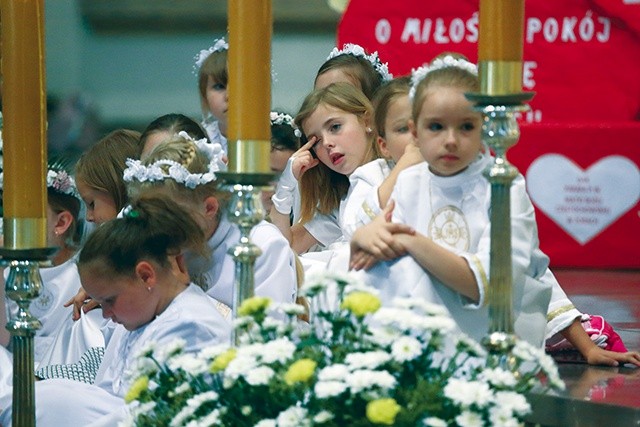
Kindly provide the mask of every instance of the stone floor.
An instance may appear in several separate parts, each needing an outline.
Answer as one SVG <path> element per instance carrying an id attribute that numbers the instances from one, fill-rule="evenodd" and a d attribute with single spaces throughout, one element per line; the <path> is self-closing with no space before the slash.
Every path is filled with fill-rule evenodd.
<path id="1" fill-rule="evenodd" d="M 578 363 L 559 363 L 559 371 L 567 386 L 567 390 L 554 396 L 549 395 L 531 394 L 530 401 L 534 410 L 530 420 L 533 425 L 552 426 L 600 427 L 640 426 L 640 369 L 629 366 L 615 367 L 596 367 Z M 628 349 L 640 351 L 640 270 L 619 271 L 554 269 L 557 278 L 578 309 L 587 313 L 602 315 L 620 335 Z"/>

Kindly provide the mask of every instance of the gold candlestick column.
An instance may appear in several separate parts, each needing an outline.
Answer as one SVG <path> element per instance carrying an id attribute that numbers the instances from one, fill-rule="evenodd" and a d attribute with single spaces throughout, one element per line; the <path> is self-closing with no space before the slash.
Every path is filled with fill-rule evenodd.
<path id="1" fill-rule="evenodd" d="M 46 246 L 46 106 L 44 23 L 44 0 L 1 0 L 0 13 L 2 17 L 1 33 L 3 89 L 3 132 L 4 178 L 3 182 L 4 234 L 4 248 L 0 250 L 4 264 L 10 266 L 6 286 L 6 295 L 17 302 L 19 308 L 15 317 L 9 320 L 7 327 L 11 334 L 14 359 L 12 421 L 12 426 L 35 426 L 34 342 L 35 331 L 42 325 L 28 311 L 31 301 L 39 295 L 41 286 L 39 262 L 45 260 L 51 252 Z"/>
<path id="2" fill-rule="evenodd" d="M 522 67 L 524 20 L 524 0 L 480 0 L 479 55 L 480 94 L 467 94 L 467 98 L 476 103 L 476 110 L 483 112 L 483 139 L 495 154 L 495 161 L 484 173 L 491 184 L 491 211 L 490 282 L 488 291 L 489 317 L 490 322 L 488 334 L 482 341 L 490 356 L 488 364 L 506 369 L 512 369 L 511 351 L 517 339 L 514 333 L 512 290 L 512 260 L 510 198 L 510 188 L 519 171 L 506 160 L 506 151 L 517 142 L 520 134 L 515 114 L 528 110 L 526 103 L 534 94 L 522 92 Z"/>
<path id="3" fill-rule="evenodd" d="M 238 308 L 244 300 L 252 296 L 254 291 L 254 262 L 261 253 L 260 249 L 250 241 L 249 235 L 252 228 L 265 217 L 260 198 L 261 189 L 273 182 L 274 174 L 270 171 L 269 162 L 271 133 L 269 120 L 271 93 L 271 49 L 272 17 L 271 0 L 228 0 L 229 41 L 229 74 L 228 87 L 229 97 L 228 172 L 216 174 L 232 193 L 232 199 L 227 212 L 231 221 L 237 224 L 241 232 L 240 242 L 229 250 L 236 263 L 233 305 L 233 317 L 237 316 Z M 238 338 L 234 332 L 231 342 L 237 344 Z"/>

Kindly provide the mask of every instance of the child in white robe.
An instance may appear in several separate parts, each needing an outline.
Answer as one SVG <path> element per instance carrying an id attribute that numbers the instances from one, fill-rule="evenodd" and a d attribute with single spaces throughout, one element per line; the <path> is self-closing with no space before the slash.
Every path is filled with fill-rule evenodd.
<path id="1" fill-rule="evenodd" d="M 459 56 L 445 55 L 434 60 L 430 65 L 414 71 L 412 83 L 413 107 L 412 131 L 416 137 L 419 149 L 427 162 L 416 165 L 400 173 L 391 197 L 393 202 L 384 213 L 393 215 L 393 222 L 411 226 L 413 231 L 390 234 L 393 238 L 381 246 L 374 226 L 391 229 L 398 224 L 387 224 L 383 214 L 371 226 L 362 227 L 353 235 L 351 267 L 356 269 L 369 268 L 379 259 L 393 259 L 406 253 L 410 256 L 373 267 L 367 277 L 380 288 L 384 299 L 396 296 L 425 296 L 446 306 L 462 330 L 478 340 L 488 331 L 488 313 L 485 302 L 486 288 L 488 281 L 490 250 L 490 229 L 489 214 L 491 197 L 490 184 L 482 173 L 493 160 L 480 142 L 481 116 L 464 96 L 465 92 L 477 92 L 479 88 L 476 66 Z M 540 347 L 546 336 L 549 305 L 552 290 L 555 301 L 567 298 L 548 268 L 548 258 L 539 250 L 534 208 L 527 194 L 524 178 L 518 174 L 511 186 L 512 273 L 513 277 L 514 326 L 517 335 Z M 635 352 L 619 353 L 603 350 L 593 343 L 580 324 L 579 312 L 575 311 L 562 333 L 584 356 L 589 363 L 614 365 L 620 362 L 640 363 L 640 354 Z"/>
<path id="2" fill-rule="evenodd" d="M 192 280 L 206 290 L 208 294 L 228 307 L 232 307 L 235 276 L 235 261 L 228 251 L 240 242 L 240 229 L 226 218 L 225 211 L 230 192 L 218 188 L 214 173 L 225 167 L 221 159 L 221 151 L 218 144 L 211 144 L 203 140 L 194 141 L 188 134 L 182 132 L 162 142 L 150 151 L 142 161 L 130 160 L 124 174 L 132 199 L 145 194 L 162 194 L 180 202 L 189 208 L 201 225 L 208 240 L 208 256 L 189 255 L 187 261 Z M 254 267 L 255 295 L 270 297 L 273 301 L 291 303 L 295 301 L 297 290 L 297 278 L 295 266 L 295 256 L 287 241 L 273 224 L 262 221 L 251 229 L 250 237 L 252 242 L 261 249 L 262 253 L 256 260 Z"/>
<path id="3" fill-rule="evenodd" d="M 137 354 L 152 345 L 167 347 L 182 339 L 185 352 L 191 353 L 213 344 L 227 342 L 230 338 L 230 323 L 224 319 L 216 309 L 215 301 L 189 281 L 184 254 L 187 249 L 200 253 L 204 252 L 204 236 L 198 223 L 174 202 L 168 199 L 143 197 L 136 200 L 123 217 L 105 223 L 90 236 L 79 255 L 78 267 L 83 287 L 91 297 L 101 305 L 103 316 L 118 324 L 105 350 L 105 355 L 93 385 L 67 380 L 44 380 L 36 383 L 36 417 L 38 426 L 86 426 L 102 417 L 125 411 L 124 396 L 132 382 L 128 374 L 135 367 Z M 0 397 L 0 424 L 9 426 L 11 414 L 11 395 Z"/>

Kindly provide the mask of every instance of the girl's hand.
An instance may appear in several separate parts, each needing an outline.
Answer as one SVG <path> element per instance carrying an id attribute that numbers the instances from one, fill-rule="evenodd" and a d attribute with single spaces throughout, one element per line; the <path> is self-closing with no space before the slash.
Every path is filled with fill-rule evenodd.
<path id="1" fill-rule="evenodd" d="M 81 287 L 76 295 L 64 304 L 64 307 L 74 306 L 73 307 L 72 319 L 75 321 L 80 319 L 80 310 L 83 310 L 85 313 L 95 308 L 99 307 L 99 304 L 92 300 L 85 290 Z"/>
<path id="2" fill-rule="evenodd" d="M 300 177 L 308 170 L 318 165 L 319 161 L 311 150 L 318 140 L 314 135 L 312 138 L 290 157 L 293 159 L 292 170 L 295 179 L 299 181 Z"/>
<path id="3" fill-rule="evenodd" d="M 405 148 L 404 152 L 400 158 L 400 159 L 405 166 L 406 167 L 421 163 L 425 161 L 418 147 L 415 143 L 409 143 Z"/>
<path id="4" fill-rule="evenodd" d="M 616 366 L 628 363 L 640 367 L 640 353 L 633 351 L 622 353 L 605 350 L 595 345 L 584 354 L 585 358 L 590 365 L 597 365 Z"/>

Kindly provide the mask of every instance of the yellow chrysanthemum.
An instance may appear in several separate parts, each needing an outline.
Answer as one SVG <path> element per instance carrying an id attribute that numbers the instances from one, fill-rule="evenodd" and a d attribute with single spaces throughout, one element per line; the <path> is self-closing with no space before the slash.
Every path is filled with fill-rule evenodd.
<path id="1" fill-rule="evenodd" d="M 211 372 L 214 373 L 224 370 L 228 365 L 236 356 L 236 349 L 231 347 L 230 349 L 216 357 L 211 364 L 210 369 Z"/>
<path id="2" fill-rule="evenodd" d="M 291 385 L 297 382 L 306 382 L 312 377 L 315 370 L 317 366 L 317 363 L 311 359 L 305 358 L 297 361 L 292 364 L 287 371 L 284 377 L 286 383 Z"/>
<path id="3" fill-rule="evenodd" d="M 351 293 L 344 298 L 342 303 L 341 308 L 351 311 L 356 317 L 363 317 L 368 314 L 376 312 L 381 307 L 381 302 L 379 298 L 371 293 L 361 291 L 357 291 Z"/>
<path id="4" fill-rule="evenodd" d="M 137 378 L 131 386 L 125 396 L 124 399 L 127 404 L 137 399 L 143 391 L 145 391 L 148 389 L 149 379 L 147 376 L 143 376 Z"/>
<path id="5" fill-rule="evenodd" d="M 263 311 L 270 305 L 271 299 L 267 297 L 260 297 L 257 296 L 244 300 L 238 309 L 238 314 L 241 316 L 249 316 L 261 311 Z"/>
<path id="6" fill-rule="evenodd" d="M 392 425 L 394 424 L 396 416 L 400 412 L 401 408 L 393 398 L 386 398 L 374 400 L 368 403 L 366 409 L 366 416 L 369 421 L 375 424 Z"/>

